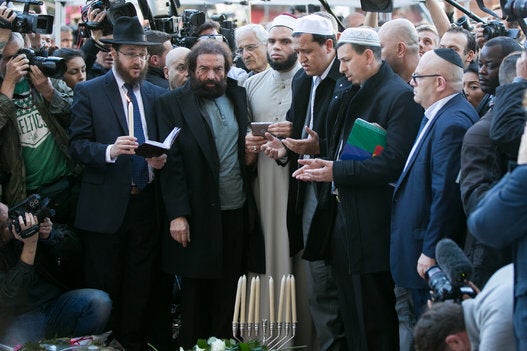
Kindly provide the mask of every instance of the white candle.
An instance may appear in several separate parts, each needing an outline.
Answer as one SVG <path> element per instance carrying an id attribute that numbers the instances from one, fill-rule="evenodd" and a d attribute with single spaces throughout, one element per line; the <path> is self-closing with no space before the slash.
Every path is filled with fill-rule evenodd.
<path id="1" fill-rule="evenodd" d="M 239 319 L 240 302 L 241 298 L 241 293 L 242 277 L 240 277 L 238 281 L 237 286 L 235 302 L 235 306 L 234 311 L 232 323 L 237 323 Z"/>
<path id="2" fill-rule="evenodd" d="M 272 277 L 269 277 L 269 298 L 270 318 L 270 323 L 274 323 L 275 319 L 275 316 L 274 311 L 275 313 L 274 306 L 274 281 Z"/>
<path id="3" fill-rule="evenodd" d="M 285 290 L 285 283 L 286 277 L 284 276 L 286 275 L 282 276 L 280 288 L 279 303 L 278 308 L 277 323 L 281 323 L 283 320 L 283 302 Z"/>
<path id="4" fill-rule="evenodd" d="M 260 319 L 260 279 L 258 275 L 255 280 L 255 310 L 254 321 L 255 323 L 259 323 Z"/>
<path id="5" fill-rule="evenodd" d="M 249 303 L 249 307 L 247 323 L 253 323 L 254 321 L 254 314 L 255 290 L 255 277 L 251 278 L 250 292 Z"/>
<path id="6" fill-rule="evenodd" d="M 295 279 L 293 275 L 291 275 L 291 289 L 292 309 L 292 322 L 294 323 L 298 322 L 297 319 L 296 300 L 296 292 Z"/>
<path id="7" fill-rule="evenodd" d="M 290 324 L 291 320 L 291 280 L 289 276 L 288 276 L 286 281 L 285 294 L 286 299 L 285 308 L 285 322 Z"/>
<path id="8" fill-rule="evenodd" d="M 129 136 L 134 136 L 134 122 L 133 105 L 128 96 L 126 96 L 128 109 L 128 122 Z"/>
<path id="9" fill-rule="evenodd" d="M 242 278 L 241 297 L 240 308 L 241 312 L 240 319 L 240 324 L 244 324 L 246 319 L 245 311 L 246 311 L 246 278 L 245 274 Z"/>

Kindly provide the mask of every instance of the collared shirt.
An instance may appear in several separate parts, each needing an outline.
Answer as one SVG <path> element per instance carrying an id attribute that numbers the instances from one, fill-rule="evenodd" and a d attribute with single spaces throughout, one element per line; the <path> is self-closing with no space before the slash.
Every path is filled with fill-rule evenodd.
<path id="1" fill-rule="evenodd" d="M 127 122 L 128 124 L 128 104 L 127 89 L 123 86 L 126 84 L 123 79 L 115 69 L 113 66 L 112 69 L 119 91 L 121 98 L 123 109 L 124 110 Z M 140 90 L 140 84 L 134 86 L 134 93 L 136 97 L 141 115 L 141 119 L 145 140 L 149 139 L 148 138 L 148 132 L 142 98 Z M 111 159 L 110 154 L 110 150 L 113 145 L 108 145 L 106 152 L 106 163 L 115 163 L 116 159 Z"/>
<path id="2" fill-rule="evenodd" d="M 445 106 L 448 101 L 459 93 L 457 93 L 450 95 L 439 100 L 435 102 L 424 111 L 424 117 L 428 120 L 426 124 L 422 129 L 419 134 L 410 152 L 405 165 L 403 172 L 405 171 L 408 166 L 409 162 L 427 130 L 428 130 L 431 123 L 443 106 Z"/>

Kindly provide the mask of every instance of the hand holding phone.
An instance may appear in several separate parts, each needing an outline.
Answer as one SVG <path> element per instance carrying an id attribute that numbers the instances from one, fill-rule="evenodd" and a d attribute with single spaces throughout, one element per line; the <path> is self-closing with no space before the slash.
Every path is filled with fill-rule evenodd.
<path id="1" fill-rule="evenodd" d="M 267 132 L 270 125 L 274 123 L 272 122 L 251 122 L 250 125 L 251 130 L 253 135 L 256 136 L 264 136 L 266 132 Z"/>

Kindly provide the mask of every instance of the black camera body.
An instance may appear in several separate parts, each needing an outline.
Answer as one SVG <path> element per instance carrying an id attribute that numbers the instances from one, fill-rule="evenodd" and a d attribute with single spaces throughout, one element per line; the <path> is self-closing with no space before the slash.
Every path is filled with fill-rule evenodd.
<path id="1" fill-rule="evenodd" d="M 467 295 L 471 297 L 475 297 L 476 293 L 469 285 L 461 285 L 455 284 L 449 280 L 447 276 L 439 266 L 436 265 L 431 267 L 426 271 L 425 276 L 431 290 L 432 290 L 431 297 L 433 302 L 450 300 L 459 303 L 463 300 L 463 295 Z"/>
<path id="2" fill-rule="evenodd" d="M 34 14 L 24 13 L 26 12 L 15 11 L 17 14 L 11 26 L 11 30 L 15 32 L 24 33 L 52 34 L 54 17 L 50 15 Z"/>
<path id="3" fill-rule="evenodd" d="M 91 37 L 91 30 L 103 30 L 104 35 L 113 33 L 113 26 L 119 17 L 124 16 L 132 17 L 137 16 L 137 12 L 132 2 L 126 2 L 126 0 L 89 0 L 86 5 L 81 8 L 81 16 L 83 23 L 79 23 L 79 32 L 82 37 L 87 38 Z M 107 12 L 105 19 L 100 22 L 88 21 L 88 13 L 95 9 L 99 9 L 102 11 L 106 10 Z"/>
<path id="4" fill-rule="evenodd" d="M 483 26 L 483 36 L 486 41 L 499 36 L 504 36 L 516 39 L 518 38 L 520 30 L 518 29 L 510 29 L 508 30 L 502 22 L 497 20 L 491 20 Z"/>
<path id="5" fill-rule="evenodd" d="M 37 55 L 33 50 L 27 48 L 23 48 L 18 51 L 16 55 L 25 54 L 29 61 L 29 65 L 33 65 L 39 68 L 45 76 L 58 79 L 62 78 L 67 69 L 66 61 L 63 58 L 50 56 L 49 57 L 45 57 Z"/>
<path id="6" fill-rule="evenodd" d="M 508 20 L 519 20 L 527 17 L 527 0 L 500 0 L 500 4 L 504 14 L 508 16 Z"/>
<path id="7" fill-rule="evenodd" d="M 204 12 L 194 9 L 185 9 L 180 17 L 172 17 L 174 22 L 177 23 L 177 28 L 175 25 L 170 33 L 172 34 L 172 43 L 178 46 L 186 47 L 190 49 L 198 40 L 197 33 L 198 27 L 202 25 L 206 20 L 206 16 Z M 161 19 L 156 19 L 156 25 L 159 20 Z"/>
<path id="8" fill-rule="evenodd" d="M 54 17 L 50 15 L 34 14 L 29 13 L 29 5 L 42 5 L 42 1 L 28 0 L 11 0 L 8 2 L 20 2 L 25 4 L 23 11 L 14 11 L 16 15 L 15 19 L 11 22 L 4 20 L 0 20 L 0 28 L 6 29 L 10 29 L 15 32 L 23 33 L 52 34 Z"/>
<path id="9" fill-rule="evenodd" d="M 14 226 L 15 230 L 22 238 L 26 238 L 30 237 L 38 232 L 40 223 L 43 223 L 45 218 L 50 218 L 55 215 L 55 211 L 47 207 L 49 202 L 48 198 L 43 199 L 37 194 L 32 194 L 27 198 L 9 209 L 8 213 L 8 217 L 10 221 L 10 225 Z M 25 219 L 25 213 L 29 213 L 36 216 L 39 224 L 29 227 L 22 231 L 18 219 L 21 215 Z"/>

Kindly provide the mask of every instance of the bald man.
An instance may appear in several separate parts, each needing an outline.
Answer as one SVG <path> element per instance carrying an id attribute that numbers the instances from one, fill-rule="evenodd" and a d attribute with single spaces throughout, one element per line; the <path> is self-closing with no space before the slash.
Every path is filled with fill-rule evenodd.
<path id="1" fill-rule="evenodd" d="M 409 83 L 412 75 L 419 61 L 419 38 L 416 30 L 414 26 L 409 20 L 402 18 L 398 18 L 389 21 L 382 25 L 378 32 L 379 38 L 381 45 L 381 53 L 382 59 L 386 61 L 391 67 L 393 71 L 401 77 L 404 81 Z"/>
<path id="2" fill-rule="evenodd" d="M 188 78 L 188 72 L 186 64 L 186 57 L 190 51 L 190 49 L 183 47 L 178 47 L 169 51 L 165 59 L 164 74 L 165 78 L 169 80 L 169 89 L 172 90 L 184 85 Z"/>
<path id="3" fill-rule="evenodd" d="M 414 89 L 414 100 L 425 109 L 421 130 L 416 140 L 394 191 L 392 207 L 390 257 L 392 275 L 397 287 L 404 290 L 407 294 L 398 294 L 397 299 L 401 341 L 401 350 L 408 350 L 411 343 L 413 325 L 423 311 L 430 296 L 427 282 L 424 277 L 429 268 L 436 265 L 435 248 L 438 241 L 446 236 L 461 241 L 465 233 L 465 218 L 461 201 L 459 185 L 456 181 L 460 170 L 461 147 L 464 134 L 480 117 L 462 94 L 463 63 L 459 55 L 452 49 L 442 48 L 426 52 L 422 57 L 412 77 L 411 85 Z"/>

